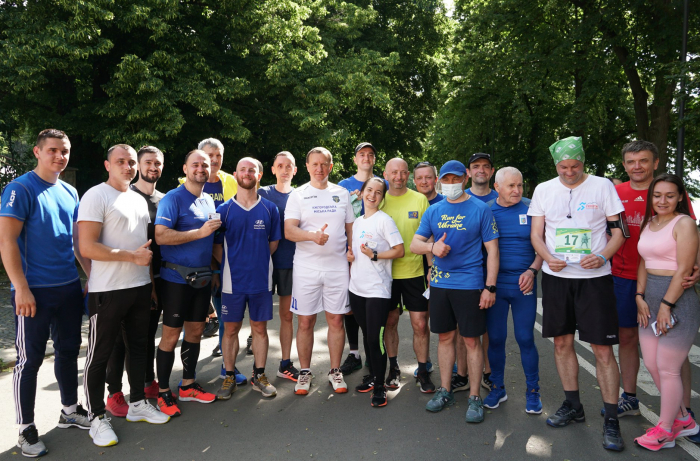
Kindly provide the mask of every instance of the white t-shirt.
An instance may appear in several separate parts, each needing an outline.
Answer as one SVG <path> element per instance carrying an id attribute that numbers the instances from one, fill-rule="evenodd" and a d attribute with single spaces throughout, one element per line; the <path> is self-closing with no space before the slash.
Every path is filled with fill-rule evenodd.
<path id="1" fill-rule="evenodd" d="M 147 242 L 147 228 L 150 221 L 148 206 L 142 196 L 130 189 L 122 193 L 106 183 L 102 183 L 88 190 L 81 199 L 78 214 L 78 222 L 82 221 L 101 222 L 102 228 L 98 242 L 115 249 L 135 250 Z M 111 291 L 142 286 L 151 282 L 149 266 L 141 266 L 130 262 L 93 260 L 89 282 L 89 291 L 94 293 Z"/>
<path id="2" fill-rule="evenodd" d="M 325 231 L 329 238 L 325 245 L 321 246 L 312 241 L 297 242 L 294 258 L 294 267 L 302 267 L 319 271 L 347 271 L 346 248 L 347 239 L 344 224 L 353 222 L 355 218 L 348 191 L 344 188 L 328 182 L 326 189 L 316 189 L 308 183 L 293 190 L 289 196 L 285 211 L 285 221 L 291 219 L 299 220 L 299 227 L 305 231 L 316 231 L 322 228 L 324 224 L 329 224 Z"/>
<path id="3" fill-rule="evenodd" d="M 378 211 L 369 218 L 363 216 L 356 219 L 353 225 L 353 234 L 352 249 L 355 259 L 351 266 L 351 275 L 349 289 L 354 294 L 367 298 L 391 298 L 392 272 L 392 260 L 386 259 L 379 259 L 375 262 L 361 252 L 360 246 L 364 244 L 371 249 L 380 253 L 388 250 L 395 246 L 403 243 L 402 237 L 395 223 L 391 217 L 382 211 Z"/>
<path id="4" fill-rule="evenodd" d="M 549 253 L 562 260 L 567 260 L 566 252 L 562 250 L 569 243 L 571 247 L 589 249 L 591 254 L 600 254 L 607 244 L 606 232 L 607 216 L 613 216 L 623 212 L 624 208 L 613 185 L 609 180 L 589 174 L 585 181 L 574 189 L 570 189 L 562 184 L 558 177 L 536 186 L 528 212 L 528 216 L 545 216 L 545 240 Z M 568 256 L 567 265 L 560 273 L 551 271 L 547 263 L 543 263 L 543 271 L 551 275 L 564 278 L 593 278 L 611 274 L 611 267 L 609 261 L 598 269 L 582 269 L 575 259 L 587 255 L 574 253 Z M 559 238 L 558 242 L 559 252 L 554 251 L 557 234 L 559 228 Z"/>

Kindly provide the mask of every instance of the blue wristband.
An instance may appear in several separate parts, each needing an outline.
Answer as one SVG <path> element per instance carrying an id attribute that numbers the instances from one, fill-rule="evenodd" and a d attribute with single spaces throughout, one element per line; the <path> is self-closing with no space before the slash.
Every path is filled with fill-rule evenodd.
<path id="1" fill-rule="evenodd" d="M 605 257 L 604 255 L 600 254 L 596 254 L 596 256 L 602 258 L 604 262 L 604 266 L 608 261 Z"/>

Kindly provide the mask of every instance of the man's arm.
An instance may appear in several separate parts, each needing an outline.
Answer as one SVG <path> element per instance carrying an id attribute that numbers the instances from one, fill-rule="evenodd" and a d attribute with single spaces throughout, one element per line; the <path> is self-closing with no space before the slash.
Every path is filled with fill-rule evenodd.
<path id="1" fill-rule="evenodd" d="M 498 239 L 494 239 L 488 242 L 484 242 L 484 246 L 487 251 L 487 276 L 485 285 L 490 286 L 496 285 L 497 278 L 499 267 L 499 254 Z M 487 309 L 494 305 L 496 295 L 485 289 L 481 292 L 479 307 L 480 305 L 480 309 Z"/>
<path id="2" fill-rule="evenodd" d="M 314 232 L 302 230 L 299 226 L 300 220 L 294 219 L 286 219 L 284 223 L 285 234 L 285 238 L 293 242 L 312 241 L 319 245 L 324 245 L 328 239 L 328 235 L 324 233 L 324 232 L 327 227 L 327 223 L 320 229 Z"/>
<path id="3" fill-rule="evenodd" d="M 349 247 L 352 246 L 352 233 L 353 223 L 346 223 L 345 226 L 346 233 L 348 245 Z"/>
<path id="4" fill-rule="evenodd" d="M 74 222 L 73 231 L 73 238 L 74 254 L 77 260 L 80 264 L 87 277 L 89 278 L 91 269 L 91 260 L 83 257 L 80 251 L 79 242 L 79 226 Z"/>
<path id="5" fill-rule="evenodd" d="M 542 259 L 548 263 L 550 269 L 554 272 L 560 272 L 567 264 L 566 262 L 555 257 L 550 254 L 545 242 L 545 216 L 531 216 L 532 220 L 531 229 L 531 243 L 537 254 L 542 257 Z"/>
<path id="6" fill-rule="evenodd" d="M 195 229 L 187 231 L 178 231 L 171 229 L 164 225 L 160 224 L 155 225 L 155 237 L 157 245 L 178 245 L 191 242 L 203 238 L 207 237 L 217 230 L 221 225 L 221 220 L 207 220 L 200 229 Z"/>
<path id="7" fill-rule="evenodd" d="M 271 255 L 274 254 L 277 249 L 279 244 L 279 240 L 274 241 L 270 242 L 269 243 L 270 253 Z"/>
<path id="8" fill-rule="evenodd" d="M 422 236 L 415 233 L 411 242 L 409 248 L 412 253 L 417 254 L 426 255 L 430 255 L 433 242 L 428 242 L 428 238 Z"/>
<path id="9" fill-rule="evenodd" d="M 36 312 L 36 301 L 28 286 L 28 283 L 22 269 L 21 255 L 17 240 L 23 228 L 24 222 L 14 218 L 4 216 L 0 218 L 0 255 L 4 266 L 10 280 L 15 289 L 15 294 L 16 316 L 34 317 Z"/>
<path id="10" fill-rule="evenodd" d="M 78 224 L 80 237 L 79 242 L 79 248 L 82 256 L 91 260 L 104 261 L 115 261 L 130 262 L 142 266 L 147 266 L 150 264 L 152 253 L 148 248 L 152 241 L 148 240 L 145 244 L 134 250 L 117 249 L 106 246 L 98 241 L 102 228 L 102 223 L 90 221 L 80 221 Z"/>
<path id="11" fill-rule="evenodd" d="M 608 241 L 603 250 L 599 254 L 603 256 L 605 260 L 594 254 L 589 254 L 581 259 L 580 264 L 583 269 L 595 269 L 601 267 L 614 256 L 614 255 L 624 242 L 625 238 L 620 228 L 615 228 L 611 230 L 612 237 Z M 606 221 L 614 222 L 620 220 L 619 215 L 612 216 L 608 216 Z"/>

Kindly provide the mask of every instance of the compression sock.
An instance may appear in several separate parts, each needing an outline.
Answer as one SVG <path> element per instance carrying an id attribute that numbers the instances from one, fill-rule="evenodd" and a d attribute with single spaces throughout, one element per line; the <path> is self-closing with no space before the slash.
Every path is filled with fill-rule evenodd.
<path id="1" fill-rule="evenodd" d="M 183 379 L 195 379 L 196 367 L 200 350 L 200 343 L 190 343 L 183 339 L 181 346 L 181 359 L 183 367 Z"/>
<path id="2" fill-rule="evenodd" d="M 169 389 L 169 381 L 174 362 L 175 356 L 174 351 L 164 351 L 158 348 L 156 354 L 156 367 L 158 380 L 160 389 Z"/>
<path id="3" fill-rule="evenodd" d="M 356 357 L 360 356 L 358 352 L 359 336 L 359 325 L 356 320 L 354 315 L 345 315 L 344 320 L 347 337 L 348 342 L 350 350 L 355 352 Z"/>

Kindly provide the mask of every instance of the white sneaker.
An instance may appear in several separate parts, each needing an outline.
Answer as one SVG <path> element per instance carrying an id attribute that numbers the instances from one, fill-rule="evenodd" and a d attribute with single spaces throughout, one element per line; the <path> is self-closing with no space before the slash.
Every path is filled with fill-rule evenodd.
<path id="1" fill-rule="evenodd" d="M 312 379 L 313 376 L 310 371 L 303 370 L 300 373 L 295 386 L 295 395 L 306 395 L 309 393 Z"/>
<path id="2" fill-rule="evenodd" d="M 134 422 L 145 421 L 152 424 L 163 424 L 169 421 L 170 417 L 157 409 L 146 400 L 133 403 L 129 403 L 129 407 L 126 420 L 130 422 Z"/>
<path id="3" fill-rule="evenodd" d="M 347 393 L 348 389 L 347 385 L 344 380 L 342 372 L 338 369 L 333 369 L 329 372 L 328 377 L 329 383 L 331 384 L 335 393 Z"/>
<path id="4" fill-rule="evenodd" d="M 116 445 L 118 443 L 118 439 L 110 423 L 110 418 L 107 418 L 104 414 L 93 418 L 89 432 L 90 437 L 93 439 L 93 443 L 98 446 L 104 447 Z"/>

